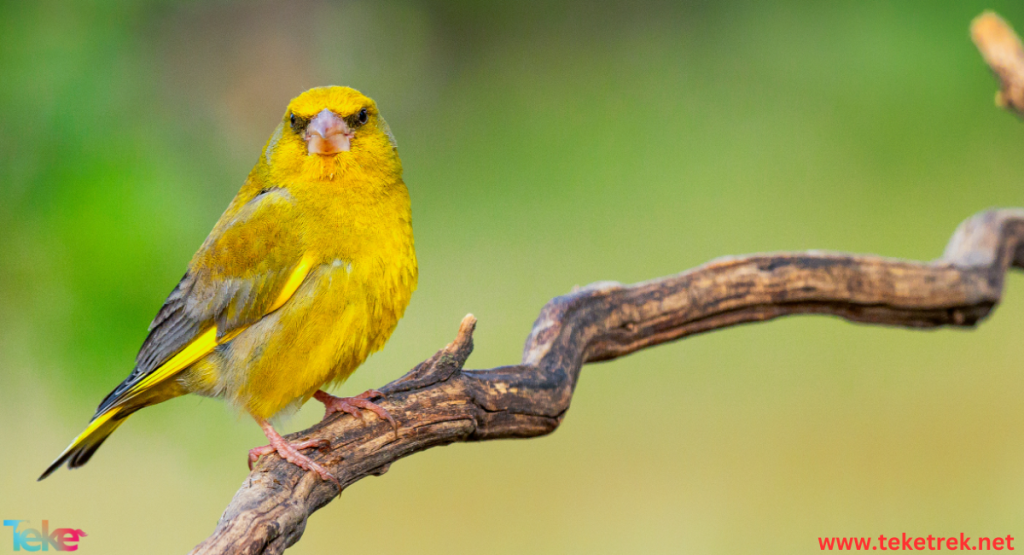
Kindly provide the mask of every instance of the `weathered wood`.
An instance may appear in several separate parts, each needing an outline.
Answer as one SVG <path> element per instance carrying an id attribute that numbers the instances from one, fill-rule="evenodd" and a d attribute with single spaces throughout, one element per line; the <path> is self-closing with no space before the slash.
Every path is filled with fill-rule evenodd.
<path id="1" fill-rule="evenodd" d="M 394 461 L 431 447 L 458 442 L 541 436 L 556 429 L 567 411 L 583 363 L 614 359 L 641 349 L 702 332 L 794 314 L 828 314 L 863 323 L 923 328 L 942 326 L 973 326 L 999 302 L 1007 268 L 1024 266 L 1024 209 L 1004 209 L 980 213 L 959 225 L 942 258 L 930 264 L 866 255 L 820 252 L 768 254 L 723 258 L 683 273 L 629 286 L 608 282 L 596 283 L 552 300 L 542 310 L 526 342 L 522 364 L 485 370 L 462 369 L 472 349 L 473 316 L 464 318 L 456 340 L 404 376 L 381 389 L 389 397 L 380 403 L 399 421 L 398 437 L 387 423 L 368 415 L 363 422 L 347 415 L 337 415 L 305 431 L 289 436 L 290 440 L 327 439 L 331 447 L 310 456 L 338 476 L 342 489 L 367 476 L 383 474 Z M 308 516 L 340 494 L 338 487 L 273 456 L 261 460 L 228 506 L 212 535 L 193 550 L 193 554 L 278 554 L 301 538 Z"/>

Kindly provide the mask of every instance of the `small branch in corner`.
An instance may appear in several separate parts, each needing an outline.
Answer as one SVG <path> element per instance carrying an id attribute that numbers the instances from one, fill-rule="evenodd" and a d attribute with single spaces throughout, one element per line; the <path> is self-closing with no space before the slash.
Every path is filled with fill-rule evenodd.
<path id="1" fill-rule="evenodd" d="M 996 105 L 1024 118 L 1024 48 L 1018 36 L 1007 22 L 993 12 L 987 11 L 975 18 L 971 26 L 971 36 L 986 62 L 1000 82 L 1000 89 L 996 94 Z"/>

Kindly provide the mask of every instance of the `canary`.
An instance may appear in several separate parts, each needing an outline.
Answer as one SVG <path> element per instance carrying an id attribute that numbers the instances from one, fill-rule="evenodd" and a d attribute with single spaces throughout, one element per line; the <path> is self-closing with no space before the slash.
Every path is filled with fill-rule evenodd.
<path id="1" fill-rule="evenodd" d="M 326 404 L 326 417 L 339 410 L 361 417 L 360 409 L 367 409 L 396 425 L 390 414 L 371 400 L 380 394 L 373 390 L 352 398 L 333 397 L 320 388 L 343 382 L 372 353 L 382 348 L 400 320 L 416 287 L 418 275 L 411 221 L 411 206 L 394 137 L 374 101 L 350 87 L 320 87 L 305 92 L 293 99 L 242 187 L 188 265 L 187 271 L 153 319 L 131 374 L 104 399 L 86 428 L 39 477 L 40 481 L 65 463 L 70 469 L 84 465 L 112 432 L 137 410 L 189 393 L 224 399 L 253 416 L 270 442 L 249 452 L 249 464 L 272 452 L 328 481 L 335 478 L 299 450 L 316 446 L 313 442 L 288 443 L 275 431 L 269 419 L 286 409 L 296 408 L 312 397 Z"/>

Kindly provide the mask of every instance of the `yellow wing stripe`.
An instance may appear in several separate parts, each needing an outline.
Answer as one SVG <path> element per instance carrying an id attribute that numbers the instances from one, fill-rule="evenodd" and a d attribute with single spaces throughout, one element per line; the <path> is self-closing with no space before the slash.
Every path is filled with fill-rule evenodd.
<path id="1" fill-rule="evenodd" d="M 191 342 L 185 348 L 130 389 L 130 393 L 141 391 L 159 382 L 189 366 L 211 352 L 217 345 L 217 331 L 216 326 L 212 326 Z"/>
<path id="2" fill-rule="evenodd" d="M 129 395 L 135 394 L 163 381 L 190 366 L 214 350 L 217 345 L 228 342 L 246 328 L 236 329 L 218 341 L 216 326 L 212 326 L 202 333 L 181 351 L 142 380 L 129 390 Z M 289 277 L 279 295 L 268 311 L 268 314 L 283 306 L 292 296 L 307 276 L 312 266 L 312 257 L 306 255 L 300 262 Z"/>
<path id="3" fill-rule="evenodd" d="M 87 438 L 94 432 L 113 417 L 120 412 L 120 407 L 112 407 L 112 408 L 92 420 L 83 432 L 77 437 L 75 439 L 62 455 Z"/>
<path id="4" fill-rule="evenodd" d="M 273 312 L 285 304 L 289 300 L 305 279 L 312 266 L 313 259 L 310 255 L 306 255 L 301 260 L 288 279 L 278 297 L 268 310 L 268 313 Z"/>
<path id="5" fill-rule="evenodd" d="M 73 451 L 90 442 L 94 444 L 98 441 L 102 441 L 109 433 L 103 434 L 98 438 L 91 437 L 114 417 L 121 412 L 121 407 L 112 407 L 112 408 L 93 419 L 82 433 L 77 436 L 73 441 L 47 469 L 39 479 L 42 480 L 57 468 L 58 463 L 63 464 Z"/>

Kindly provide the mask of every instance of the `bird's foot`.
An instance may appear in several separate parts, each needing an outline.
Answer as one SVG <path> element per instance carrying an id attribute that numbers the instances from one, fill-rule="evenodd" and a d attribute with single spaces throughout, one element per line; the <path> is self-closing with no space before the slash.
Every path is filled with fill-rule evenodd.
<path id="1" fill-rule="evenodd" d="M 313 397 L 325 405 L 325 419 L 337 412 L 345 412 L 362 420 L 363 416 L 359 409 L 364 409 L 372 411 L 381 419 L 389 422 L 397 435 L 398 431 L 398 423 L 387 410 L 369 400 L 375 398 L 385 396 L 379 391 L 371 389 L 355 397 L 337 397 L 320 390 L 315 393 Z"/>
<path id="2" fill-rule="evenodd" d="M 340 488 L 340 481 L 325 468 L 299 452 L 300 450 L 314 447 L 318 449 L 325 449 L 330 447 L 330 441 L 326 439 L 310 440 L 294 443 L 290 443 L 277 433 L 269 422 L 263 421 L 259 423 L 271 444 L 254 448 L 249 451 L 248 461 L 250 470 L 260 457 L 271 454 L 275 452 L 285 460 L 305 470 L 316 472 L 323 480 L 332 482 Z"/>

